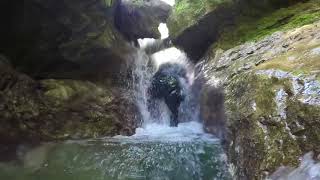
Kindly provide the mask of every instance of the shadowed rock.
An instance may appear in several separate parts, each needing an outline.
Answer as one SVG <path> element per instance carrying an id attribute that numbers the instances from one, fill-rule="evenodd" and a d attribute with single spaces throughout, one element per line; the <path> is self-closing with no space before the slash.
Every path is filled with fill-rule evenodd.
<path id="1" fill-rule="evenodd" d="M 122 32 L 129 41 L 134 41 L 140 38 L 151 38 L 160 39 L 160 32 L 158 31 L 158 27 L 161 22 L 165 23 L 168 17 L 171 10 L 171 6 L 159 0 L 138 0 L 134 1 L 130 0 L 122 0 L 118 3 L 116 11 L 115 22 L 116 26 L 120 32 Z"/>

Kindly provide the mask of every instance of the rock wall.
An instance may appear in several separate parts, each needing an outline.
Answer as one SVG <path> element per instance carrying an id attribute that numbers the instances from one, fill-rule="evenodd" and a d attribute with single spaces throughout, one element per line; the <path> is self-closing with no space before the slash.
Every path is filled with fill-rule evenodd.
<path id="1" fill-rule="evenodd" d="M 320 44 L 319 22 L 320 18 L 319 10 L 320 0 L 302 1 L 265 1 L 257 3 L 250 1 L 203 1 L 179 0 L 169 20 L 169 28 L 174 31 L 170 36 L 175 44 L 186 50 L 189 56 L 196 62 L 200 59 L 201 72 L 207 81 L 202 91 L 201 106 L 201 115 L 208 131 L 225 140 L 226 149 L 231 165 L 237 179 L 263 179 L 282 165 L 287 166 L 297 166 L 299 157 L 310 151 L 314 151 L 316 157 L 320 152 L 320 138 L 318 134 L 320 126 L 320 106 L 319 102 L 320 96 L 319 52 Z"/>
<path id="2" fill-rule="evenodd" d="M 52 78 L 65 78 L 95 80 L 101 80 L 107 77 L 117 83 L 128 76 L 128 71 L 131 67 L 134 61 L 127 56 L 135 52 L 135 50 L 131 45 L 131 41 L 135 41 L 138 38 L 157 38 L 159 34 L 158 29 L 159 22 L 165 22 L 170 10 L 170 6 L 160 2 L 156 3 L 142 0 L 134 3 L 130 3 L 124 0 L 66 0 L 57 2 L 49 1 L 32 0 L 12 1 L 4 0 L 1 9 L 3 24 L 3 31 L 0 35 L 1 40 L 0 47 L 0 53 L 5 54 L 12 63 L 15 68 L 37 79 Z M 147 15 L 152 13 L 152 17 Z"/>
<path id="3" fill-rule="evenodd" d="M 34 80 L 27 75 L 18 72 L 8 65 L 1 62 L 0 69 L 0 123 L 1 121 L 0 135 L 1 153 L 0 160 L 10 159 L 10 155 L 14 156 L 16 145 L 23 143 L 30 143 L 34 144 L 45 141 L 88 138 L 104 136 L 111 136 L 119 134 L 130 135 L 134 133 L 134 129 L 139 125 L 139 114 L 133 98 L 128 94 L 131 92 L 123 88 L 111 87 L 102 83 L 96 83 L 83 80 L 61 79 L 52 79 Z"/>
<path id="4" fill-rule="evenodd" d="M 230 160 L 236 167 L 238 178 L 260 179 L 282 165 L 297 165 L 299 157 L 305 153 L 313 150 L 316 154 L 320 154 L 320 138 L 318 134 L 320 127 L 320 82 L 319 65 L 320 55 L 319 51 L 320 45 L 319 22 L 289 31 L 276 33 L 260 41 L 253 43 L 247 43 L 225 51 L 217 50 L 215 54 L 208 62 L 206 71 L 207 77 L 211 77 L 218 81 L 216 85 L 225 88 L 225 106 L 229 135 L 228 139 L 229 143 L 228 152 Z"/>
<path id="5" fill-rule="evenodd" d="M 86 138 L 119 135 L 117 134 L 131 135 L 139 124 L 140 116 L 132 95 L 132 70 L 137 49 L 131 43 L 138 38 L 145 38 L 157 35 L 159 22 L 165 21 L 170 11 L 169 6 L 161 2 L 157 3 L 146 1 L 140 1 L 137 5 L 118 0 L 63 0 L 59 1 L 39 0 L 27 0 L 15 1 L 3 0 L 0 7 L 0 19 L 2 23 L 0 37 L 0 119 L 1 123 L 0 134 L 0 160 L 5 157 L 7 152 L 15 152 L 14 147 L 20 143 L 34 143 L 45 141 Z M 138 18 L 134 18 L 118 7 L 133 10 Z M 133 24 L 121 24 L 120 19 L 125 22 L 129 21 Z M 140 32 L 142 26 L 151 27 Z M 146 17 L 152 11 L 152 16 Z"/>
<path id="6" fill-rule="evenodd" d="M 1 35 L 1 53 L 5 54 L 12 63 L 15 68 L 37 79 L 52 78 L 93 79 L 97 80 L 100 73 L 100 77 L 106 77 L 117 76 L 120 71 L 125 73 L 126 58 L 123 54 L 133 50 L 124 40 L 120 33 L 113 27 L 113 14 L 114 8 L 111 1 L 95 0 L 88 1 L 78 0 L 53 2 L 32 0 L 33 1 L 18 1 L 11 3 L 11 7 L 2 6 L 4 12 L 8 12 L 10 18 L 6 27 L 8 32 Z"/>
<path id="7" fill-rule="evenodd" d="M 314 16 L 318 16 L 316 10 L 318 6 L 316 1 L 311 2 L 316 6 L 314 10 L 311 4 L 308 15 L 303 18 L 296 19 L 294 16 L 298 16 L 300 15 L 295 13 L 308 8 L 302 7 L 284 10 L 270 18 L 264 19 L 264 17 L 268 16 L 281 8 L 288 7 L 297 3 L 305 2 L 301 0 L 283 0 L 279 1 L 269 0 L 260 1 L 244 0 L 201 0 L 197 1 L 193 0 L 178 0 L 175 5 L 173 11 L 168 20 L 168 26 L 173 43 L 184 50 L 195 63 L 203 56 L 210 46 L 214 45 L 222 47 L 227 49 L 245 42 L 255 37 L 252 36 L 261 36 L 270 34 L 276 31 L 276 28 L 290 21 L 292 22 L 292 26 L 299 27 L 303 23 L 307 24 L 310 23 Z M 263 20 L 265 21 L 257 26 L 259 24 L 253 24 Z"/>

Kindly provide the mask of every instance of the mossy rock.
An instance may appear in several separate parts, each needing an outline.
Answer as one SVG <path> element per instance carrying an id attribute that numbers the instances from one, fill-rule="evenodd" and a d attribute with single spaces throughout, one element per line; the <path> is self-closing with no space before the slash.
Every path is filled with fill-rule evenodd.
<path id="1" fill-rule="evenodd" d="M 233 1 L 229 0 L 177 0 L 175 3 L 172 14 L 169 19 L 168 22 L 168 27 L 170 30 L 170 36 L 173 38 L 177 37 L 180 34 L 185 30 L 190 27 L 198 23 L 200 20 L 202 18 L 209 13 L 210 13 L 216 9 L 217 7 L 227 3 L 231 3 Z"/>
<path id="2" fill-rule="evenodd" d="M 170 31 L 170 35 L 174 44 L 182 49 L 188 54 L 190 58 L 196 62 L 202 58 L 208 48 L 212 46 L 226 50 L 233 47 L 237 46 L 246 42 L 253 42 L 261 39 L 278 31 L 284 31 L 306 25 L 320 20 L 319 8 L 320 0 L 301 1 L 297 0 L 284 0 L 280 1 L 268 0 L 261 2 L 249 0 L 231 1 L 214 1 L 206 0 L 194 2 L 190 0 L 181 0 L 175 5 L 174 10 L 169 19 L 168 24 Z"/>
<path id="3" fill-rule="evenodd" d="M 267 62 L 263 63 L 255 68 L 261 70 L 274 69 L 278 69 L 287 72 L 289 72 L 295 75 L 316 75 L 316 76 L 320 81 L 320 71 L 319 73 L 320 67 L 320 43 L 317 43 L 313 44 L 302 44 L 299 46 L 297 46 L 295 50 L 281 55 L 273 58 Z"/>
<path id="4" fill-rule="evenodd" d="M 265 37 L 277 31 L 284 31 L 292 29 L 306 25 L 320 20 L 320 0 L 309 0 L 311 1 L 297 3 L 288 7 L 284 7 L 273 11 L 260 12 L 254 16 L 246 15 L 239 15 L 235 20 L 235 25 L 232 27 L 226 27 L 220 35 L 220 38 L 216 45 L 218 47 L 224 49 L 228 49 L 246 42 L 251 41 L 255 41 L 260 40 Z"/>
<path id="5" fill-rule="evenodd" d="M 0 144 L 18 144 L 21 140 L 25 143 L 30 142 L 50 141 L 55 140 L 76 139 L 118 135 L 118 134 L 131 135 L 137 126 L 138 118 L 137 114 L 138 112 L 133 100 L 124 95 L 121 89 L 117 89 L 87 81 L 55 79 L 42 80 L 38 82 L 23 74 L 17 72 L 10 68 L 0 66 L 1 71 L 0 86 L 2 88 L 0 92 L 0 118 L 2 126 L 0 129 Z"/>
<path id="6" fill-rule="evenodd" d="M 278 109 L 279 103 L 285 102 L 277 102 L 276 96 L 277 92 L 282 91 L 287 88 L 287 80 L 282 80 L 274 78 L 270 78 L 262 75 L 256 75 L 253 73 L 245 73 L 234 77 L 226 89 L 226 107 L 228 119 L 228 125 L 231 130 L 231 136 L 232 146 L 229 151 L 232 162 L 236 164 L 239 168 L 237 174 L 241 177 L 247 177 L 250 179 L 259 179 L 263 177 L 264 172 L 271 172 L 282 165 L 297 165 L 298 159 L 302 152 L 300 148 L 299 143 L 287 127 L 287 123 L 292 120 L 282 117 L 281 113 Z M 310 121 L 307 117 L 304 121 Z"/>
<path id="7" fill-rule="evenodd" d="M 82 98 L 90 96 L 98 96 L 103 93 L 107 93 L 107 90 L 104 89 L 92 83 L 87 81 L 67 80 L 58 80 L 50 79 L 48 80 L 44 80 L 41 82 L 42 86 L 45 90 L 45 95 L 49 98 L 56 101 L 56 103 L 60 104 L 65 102 L 66 101 L 70 100 L 75 97 Z"/>
<path id="8" fill-rule="evenodd" d="M 229 134 L 229 140 L 228 155 L 231 162 L 236 168 L 236 175 L 241 179 L 262 179 L 282 165 L 295 166 L 299 164 L 298 159 L 307 152 L 312 151 L 319 155 L 320 138 L 318 133 L 320 126 L 320 68 L 319 64 L 320 56 L 320 44 L 319 21 L 311 24 L 281 32 L 277 32 L 256 42 L 249 42 L 225 51 L 221 49 L 215 49 L 214 53 L 210 54 L 205 64 L 204 72 L 216 86 L 225 88 L 225 104 Z"/>

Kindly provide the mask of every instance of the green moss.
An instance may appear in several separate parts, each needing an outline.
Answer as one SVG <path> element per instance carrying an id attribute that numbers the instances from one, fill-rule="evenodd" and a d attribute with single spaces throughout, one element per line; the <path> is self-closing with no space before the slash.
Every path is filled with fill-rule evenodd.
<path id="1" fill-rule="evenodd" d="M 300 145 L 301 148 L 304 152 L 315 151 L 316 154 L 320 153 L 320 133 L 319 135 L 320 129 L 320 106 L 315 106 L 307 104 L 302 103 L 299 101 L 295 99 L 289 99 L 287 103 L 287 112 L 289 121 L 289 125 L 291 128 L 294 134 L 298 135 L 298 141 Z M 296 122 L 298 122 L 303 128 L 296 126 Z"/>
<path id="2" fill-rule="evenodd" d="M 106 22 L 106 24 L 102 27 L 102 30 L 98 32 L 94 31 L 88 31 L 83 38 L 75 39 L 62 43 L 59 47 L 62 53 L 62 54 L 66 59 L 74 61 L 80 61 L 86 58 L 83 57 L 87 57 L 92 51 L 92 48 L 108 48 L 111 50 L 115 51 L 119 49 L 120 47 L 124 47 L 125 46 L 123 38 L 119 34 L 114 28 L 113 25 L 108 22 Z M 101 24 L 99 19 L 96 23 Z"/>
<path id="3" fill-rule="evenodd" d="M 291 83 L 289 79 L 282 79 L 272 78 L 262 75 L 258 75 L 253 73 L 244 73 L 234 76 L 227 88 L 226 99 L 226 104 L 229 120 L 228 124 L 233 131 L 234 142 L 244 150 L 237 152 L 233 150 L 237 147 L 230 148 L 231 157 L 235 157 L 232 161 L 236 164 L 246 164 L 246 168 L 239 171 L 242 171 L 249 176 L 249 179 L 261 179 L 262 178 L 263 171 L 273 171 L 281 165 L 297 165 L 298 161 L 298 157 L 302 154 L 300 144 L 291 135 L 287 128 L 287 124 L 288 120 L 280 118 L 277 112 L 277 103 L 275 100 L 276 92 L 283 88 L 286 92 L 291 90 Z M 256 107 L 252 107 L 254 103 Z"/>
<path id="4" fill-rule="evenodd" d="M 49 99 L 53 100 L 57 103 L 59 104 L 65 101 L 67 101 L 74 97 L 87 97 L 91 95 L 95 96 L 100 94 L 104 91 L 100 88 L 94 84 L 89 82 L 80 81 L 72 80 L 56 80 L 50 79 L 52 80 L 46 80 L 42 81 L 42 84 L 46 90 L 45 95 L 50 98 Z"/>
<path id="5" fill-rule="evenodd" d="M 299 74 L 310 75 L 315 74 L 319 75 L 320 73 L 318 70 L 320 69 L 320 55 L 314 54 L 313 55 L 311 51 L 316 48 L 320 48 L 319 44 L 308 45 L 304 44 L 303 45 L 296 47 L 293 51 L 285 53 L 257 66 L 256 69 L 277 69 L 282 70 L 288 72 L 290 72 L 295 75 L 301 75 Z"/>
<path id="6" fill-rule="evenodd" d="M 279 124 L 279 126 L 272 126 L 268 127 L 268 135 L 267 133 L 268 139 L 267 146 L 269 147 L 266 152 L 265 159 L 262 165 L 263 166 L 267 169 L 273 171 L 274 171 L 281 165 L 285 165 L 294 166 L 298 164 L 298 159 L 301 154 L 301 151 L 299 145 L 289 134 L 286 130 L 285 124 Z"/>
<path id="7" fill-rule="evenodd" d="M 287 8 L 282 8 L 272 12 L 268 12 L 264 14 L 257 15 L 256 17 L 243 15 L 238 17 L 236 20 L 236 25 L 225 30 L 222 34 L 217 46 L 223 49 L 228 49 L 241 44 L 248 41 L 254 41 L 259 40 L 277 31 L 279 31 L 291 29 L 315 22 L 315 21 L 320 20 L 320 0 L 311 0 L 305 3 L 300 3 L 290 6 Z"/>
<path id="8" fill-rule="evenodd" d="M 92 122 L 93 121 L 87 122 L 73 122 L 65 124 L 65 126 L 57 132 L 56 131 L 54 139 L 61 139 L 70 138 L 70 135 L 77 136 L 79 137 L 77 138 L 94 138 L 108 135 L 112 134 L 117 133 L 117 131 L 114 117 L 113 119 L 109 117 L 110 118 L 104 118 L 100 120 Z"/>
<path id="9" fill-rule="evenodd" d="M 217 7 L 222 4 L 230 3 L 232 1 L 230 0 L 177 0 L 173 10 L 173 14 L 171 15 L 169 20 L 168 22 L 168 26 L 170 30 L 170 36 L 174 37 L 180 33 L 187 28 L 197 23 L 201 17 L 205 16 L 208 13 L 212 11 Z"/>
<path id="10" fill-rule="evenodd" d="M 264 77 L 260 77 L 260 79 L 254 82 L 256 83 L 255 86 L 256 92 L 254 93 L 254 97 L 257 107 L 257 115 L 260 116 L 262 115 L 265 116 L 272 114 L 275 110 L 276 104 L 274 100 L 273 100 L 275 96 L 275 92 L 272 87 L 277 83 L 270 81 L 269 81 Z"/>
<path id="11" fill-rule="evenodd" d="M 113 46 L 113 42 L 115 42 L 117 38 L 116 37 L 116 36 L 112 29 L 106 29 L 103 33 L 97 36 L 97 44 L 103 47 L 108 47 L 106 48 L 110 47 L 109 48 Z"/>

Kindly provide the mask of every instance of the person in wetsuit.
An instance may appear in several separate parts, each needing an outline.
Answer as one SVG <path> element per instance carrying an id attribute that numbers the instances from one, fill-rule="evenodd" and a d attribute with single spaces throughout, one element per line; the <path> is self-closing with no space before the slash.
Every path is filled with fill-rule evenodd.
<path id="1" fill-rule="evenodd" d="M 148 90 L 149 94 L 149 108 L 158 108 L 156 107 L 151 107 L 155 100 L 163 100 L 166 104 L 171 112 L 170 126 L 178 126 L 178 119 L 179 107 L 182 101 L 184 100 L 185 96 L 183 93 L 183 90 L 181 82 L 181 78 L 184 78 L 184 80 L 187 80 L 187 73 L 185 68 L 181 64 L 173 63 L 167 63 L 162 65 L 161 65 L 159 69 L 155 74 L 152 79 L 151 85 Z"/>

